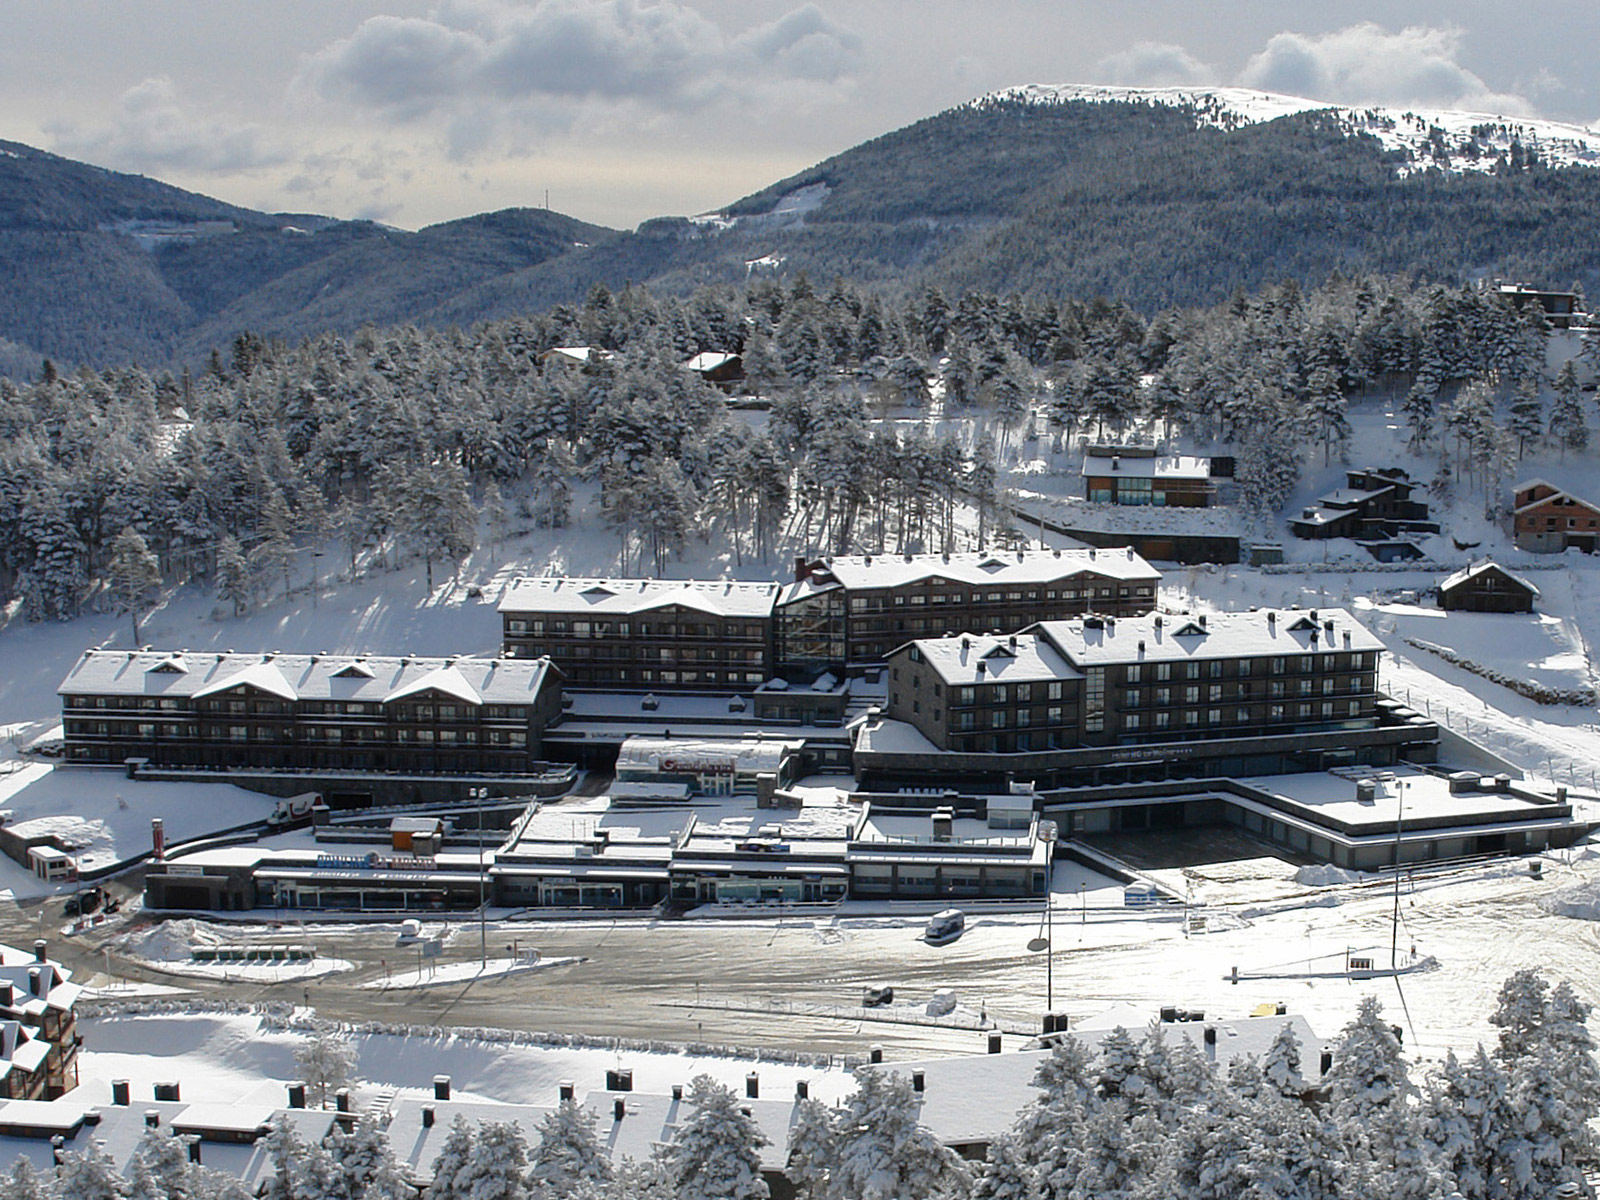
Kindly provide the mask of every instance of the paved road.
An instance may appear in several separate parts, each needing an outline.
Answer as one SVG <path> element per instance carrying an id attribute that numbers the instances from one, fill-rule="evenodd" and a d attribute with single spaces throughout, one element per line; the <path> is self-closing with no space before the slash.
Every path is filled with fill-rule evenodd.
<path id="1" fill-rule="evenodd" d="M 957 984 L 962 1005 L 982 1009 L 1008 1030 L 1033 1029 L 1043 1004 L 1044 963 L 1025 946 L 1036 931 L 1024 918 L 1002 929 L 974 930 L 953 945 L 935 948 L 919 941 L 920 923 L 835 922 L 830 916 L 751 920 L 658 920 L 633 916 L 554 922 L 490 922 L 486 933 L 489 957 L 507 957 L 508 947 L 537 948 L 544 957 L 581 958 L 579 963 L 468 983 L 415 989 L 370 990 L 356 986 L 418 967 L 417 950 L 395 946 L 397 925 L 286 924 L 277 929 L 241 925 L 238 940 L 310 942 L 322 957 L 349 960 L 356 969 L 316 980 L 273 983 L 209 980 L 167 973 L 119 953 L 114 940 L 128 925 L 63 937 L 60 899 L 43 906 L 0 902 L 0 938 L 26 946 L 44 930 L 52 955 L 73 968 L 79 981 L 103 976 L 109 959 L 114 978 L 189 988 L 197 994 L 237 1000 L 307 1001 L 328 1017 L 445 1026 L 479 1026 L 850 1053 L 880 1042 L 900 1056 L 983 1048 L 985 1035 L 977 1031 L 889 1021 L 858 1006 L 864 987 L 883 981 L 894 983 L 901 1001 L 922 1004 L 937 988 Z M 480 954 L 480 925 L 468 915 L 450 921 L 442 963 L 476 961 Z M 427 933 L 445 932 L 431 921 Z"/>

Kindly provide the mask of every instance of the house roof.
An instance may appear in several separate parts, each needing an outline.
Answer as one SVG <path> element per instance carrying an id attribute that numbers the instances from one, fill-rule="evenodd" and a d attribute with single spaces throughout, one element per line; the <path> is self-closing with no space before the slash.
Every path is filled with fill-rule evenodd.
<path id="1" fill-rule="evenodd" d="M 176 655 L 168 651 L 123 651 L 86 650 L 57 690 L 62 695 L 116 695 L 201 698 L 243 686 L 286 700 L 328 700 L 375 703 L 391 702 L 426 691 L 438 691 L 469 704 L 525 704 L 536 698 L 553 668 L 547 659 L 432 658 L 216 652 Z M 169 669 L 180 657 L 185 665 L 182 671 Z"/>
<path id="2" fill-rule="evenodd" d="M 1519 513 L 1533 507 L 1547 503 L 1553 499 L 1564 497 L 1576 504 L 1596 512 L 1600 512 L 1600 506 L 1583 499 L 1571 491 L 1560 487 L 1542 478 L 1532 478 L 1513 485 L 1513 497 L 1527 490 L 1539 487 L 1549 488 L 1551 494 L 1515 507 L 1514 511 Z"/>
<path id="3" fill-rule="evenodd" d="M 1077 576 L 1095 576 L 1122 581 L 1159 582 L 1161 573 L 1129 547 L 1101 549 L 1089 548 L 1076 549 L 960 552 L 942 555 L 873 555 L 835 556 L 812 566 L 813 575 L 824 573 L 851 590 L 900 586 L 925 580 L 940 579 L 975 585 L 1047 584 Z M 786 589 L 785 599 L 792 598 Z"/>
<path id="4" fill-rule="evenodd" d="M 734 353 L 707 351 L 697 354 L 682 364 L 685 369 L 700 372 L 706 372 L 714 370 L 729 363 L 736 363 L 741 361 L 740 356 Z"/>
<path id="5" fill-rule="evenodd" d="M 768 617 L 780 586 L 773 582 L 715 581 L 552 577 L 517 579 L 507 587 L 497 608 L 502 613 L 547 613 L 624 615 L 675 605 L 726 617 Z"/>
<path id="6" fill-rule="evenodd" d="M 1195 480 L 1208 480 L 1211 474 L 1211 467 L 1209 458 L 1179 455 L 1152 457 L 1132 457 L 1108 453 L 1100 454 L 1086 453 L 1081 473 L 1084 477 L 1114 475 L 1132 478 Z"/>
<path id="7" fill-rule="evenodd" d="M 1539 589 L 1524 577 L 1515 574 L 1497 564 L 1490 559 L 1476 565 L 1467 567 L 1452 574 L 1438 585 L 1441 592 L 1450 591 L 1490 571 L 1497 572 L 1527 591 L 1531 595 L 1537 597 L 1540 593 Z"/>
<path id="8" fill-rule="evenodd" d="M 1341 608 L 1316 610 L 1267 610 L 1239 613 L 1214 613 L 1196 616 L 1153 614 L 1140 617 L 1090 618 L 1040 623 L 1023 632 L 1036 633 L 1049 641 L 1074 667 L 1175 660 L 1231 658 L 1315 652 L 1383 650 L 1385 644 Z"/>
<path id="9" fill-rule="evenodd" d="M 936 639 L 922 639 L 914 643 L 916 650 L 938 678 L 948 685 L 1001 684 L 1078 678 L 1082 675 L 1046 640 L 1036 635 L 1026 634 L 1002 636 L 963 634 Z"/>

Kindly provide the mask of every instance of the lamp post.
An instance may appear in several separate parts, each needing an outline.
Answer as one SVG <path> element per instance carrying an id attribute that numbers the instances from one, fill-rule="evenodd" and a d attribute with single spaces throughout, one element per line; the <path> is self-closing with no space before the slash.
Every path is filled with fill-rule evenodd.
<path id="1" fill-rule="evenodd" d="M 1400 908 L 1400 875 L 1402 850 L 1401 839 L 1404 800 L 1406 780 L 1399 780 L 1397 788 L 1397 806 L 1394 858 L 1394 887 L 1391 938 L 1391 970 L 1397 969 L 1397 945 L 1398 923 Z"/>
<path id="2" fill-rule="evenodd" d="M 1054 821 L 1041 821 L 1039 825 L 1039 837 L 1045 848 L 1045 886 L 1044 893 L 1046 924 L 1046 1015 L 1053 1010 L 1053 905 L 1052 901 L 1053 851 L 1057 836 L 1057 827 Z"/>
<path id="3" fill-rule="evenodd" d="M 477 827 L 478 853 L 480 868 L 480 971 L 487 971 L 486 912 L 486 865 L 484 855 L 483 797 L 487 787 L 478 786 L 473 788 L 477 803 Z"/>
<path id="4" fill-rule="evenodd" d="M 323 556 L 323 552 L 314 550 L 310 554 L 312 561 L 311 596 L 314 612 L 317 606 L 318 578 L 319 574 L 317 560 Z"/>

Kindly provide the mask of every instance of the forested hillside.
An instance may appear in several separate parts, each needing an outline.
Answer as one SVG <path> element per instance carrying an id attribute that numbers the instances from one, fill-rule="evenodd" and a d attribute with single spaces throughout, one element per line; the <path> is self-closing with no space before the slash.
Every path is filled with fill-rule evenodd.
<path id="1" fill-rule="evenodd" d="M 1339 276 L 1311 292 L 1287 284 L 1205 309 L 1167 310 L 1148 320 L 1128 305 L 924 289 L 899 301 L 839 283 L 821 292 L 802 277 L 676 295 L 595 287 L 584 304 L 456 331 L 367 327 L 350 339 L 327 334 L 295 344 L 244 334 L 200 372 L 52 370 L 26 385 L 0 381 L 0 592 L 27 618 L 69 618 L 91 604 L 133 609 L 164 585 L 199 581 L 239 609 L 289 589 L 298 554 L 342 540 L 353 572 L 360 552 L 390 563 L 405 554 L 446 570 L 484 537 L 497 538 L 512 517 L 556 527 L 567 521 L 574 487 L 592 487 L 618 542 L 618 570 L 663 574 L 690 538 L 715 536 L 740 560 L 794 550 L 939 551 L 964 545 L 956 509 L 975 505 L 980 544 L 1011 540 L 998 469 L 1095 436 L 1215 445 L 1236 456 L 1239 500 L 1257 514 L 1279 511 L 1307 461 L 1340 457 L 1349 437 L 1347 399 L 1373 385 L 1404 392 L 1405 437 L 1439 456 L 1438 489 L 1471 489 L 1493 513 L 1523 451 L 1546 441 L 1576 454 L 1588 443 L 1587 403 L 1572 367 L 1546 377 L 1547 326 L 1537 305 L 1517 309 L 1495 291 Z M 741 351 L 751 388 L 771 409 L 763 422 L 742 420 L 721 392 L 681 365 L 694 352 Z M 582 367 L 539 359 L 549 346 L 607 347 Z M 959 420 L 894 424 L 874 419 L 890 410 Z"/>
<path id="2" fill-rule="evenodd" d="M 1313 288 L 1333 274 L 1391 274 L 1450 284 L 1496 275 L 1550 287 L 1600 288 L 1592 247 L 1600 243 L 1600 169 L 1554 165 L 1534 147 L 1470 141 L 1435 161 L 1393 148 L 1327 113 L 1301 112 L 1258 123 L 1223 128 L 1193 109 L 1154 104 L 994 98 L 945 112 L 847 151 L 736 203 L 713 219 L 659 218 L 620 234 L 539 209 L 511 209 L 407 233 L 364 222 L 248 212 L 157 184 L 14 146 L 0 156 L 0 265 L 10 285 L 0 299 L 0 374 L 31 375 L 45 356 L 60 363 L 196 365 L 243 330 L 290 340 L 381 324 L 467 325 L 580 302 L 598 282 L 617 292 L 631 283 L 681 297 L 707 285 L 741 286 L 752 274 L 790 285 L 802 270 L 819 282 L 838 278 L 901 300 L 931 286 L 951 291 L 1016 291 L 1122 300 L 1148 318 L 1165 307 L 1206 305 L 1291 278 Z M 1477 155 L 1476 171 L 1446 170 L 1465 153 Z"/>

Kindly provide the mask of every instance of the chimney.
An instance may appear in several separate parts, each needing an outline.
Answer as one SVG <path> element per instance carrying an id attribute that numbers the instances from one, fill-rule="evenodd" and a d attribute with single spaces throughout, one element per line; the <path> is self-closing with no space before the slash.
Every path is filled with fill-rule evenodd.
<path id="1" fill-rule="evenodd" d="M 201 1141 L 197 1136 L 187 1142 L 187 1149 L 188 1159 L 191 1164 L 201 1165 Z"/>
<path id="2" fill-rule="evenodd" d="M 340 1088 L 335 1093 L 335 1099 L 336 1111 L 340 1113 L 349 1113 L 351 1110 L 351 1098 L 349 1088 Z"/>
<path id="3" fill-rule="evenodd" d="M 573 1082 L 569 1080 L 563 1080 L 558 1083 L 558 1096 L 560 1101 L 575 1101 L 575 1086 Z"/>
<path id="4" fill-rule="evenodd" d="M 674 1102 L 682 1101 L 683 1097 L 683 1084 L 673 1084 L 671 1088 L 671 1095 Z"/>
<path id="5" fill-rule="evenodd" d="M 925 1091 L 925 1072 L 921 1069 L 914 1069 L 912 1073 L 912 1087 L 915 1092 L 922 1093 Z"/>
<path id="6" fill-rule="evenodd" d="M 433 1081 L 434 1093 L 434 1098 L 439 1101 L 449 1101 L 451 1096 L 451 1076 L 441 1074 L 435 1076 Z"/>
<path id="7" fill-rule="evenodd" d="M 794 562 L 794 572 L 795 582 L 803 582 L 809 578 L 810 572 L 809 564 L 803 555 L 796 555 Z"/>
<path id="8" fill-rule="evenodd" d="M 154 1099 L 163 1102 L 177 1102 L 181 1100 L 180 1085 L 176 1080 L 154 1083 Z"/>
<path id="9" fill-rule="evenodd" d="M 10 982 L 0 983 L 0 1008 L 11 1008 L 14 1004 L 14 987 Z"/>
<path id="10" fill-rule="evenodd" d="M 65 1152 L 65 1138 L 61 1135 L 54 1135 L 50 1139 L 53 1161 L 58 1167 L 62 1164 Z"/>
<path id="11" fill-rule="evenodd" d="M 304 1109 L 306 1105 L 306 1083 L 297 1081 L 289 1084 L 287 1088 L 288 1098 L 288 1107 L 292 1109 Z"/>
<path id="12" fill-rule="evenodd" d="M 152 840 L 152 861 L 159 863 L 164 861 L 165 847 L 164 825 L 162 818 L 152 818 L 151 824 Z"/>
<path id="13" fill-rule="evenodd" d="M 47 960 L 47 943 L 43 938 L 35 941 L 33 945 L 35 961 L 39 963 L 45 963 Z"/>
<path id="14" fill-rule="evenodd" d="M 874 1044 L 869 1047 L 869 1064 L 882 1064 L 884 1051 L 881 1044 Z"/>
<path id="15" fill-rule="evenodd" d="M 423 1129 L 432 1128 L 435 1122 L 435 1109 L 431 1106 L 423 1106 L 421 1113 L 421 1122 Z"/>
<path id="16" fill-rule="evenodd" d="M 147 1110 L 144 1115 L 145 1126 L 148 1128 L 158 1128 L 160 1125 L 160 1113 L 156 1110 Z"/>
<path id="17" fill-rule="evenodd" d="M 633 1090 L 632 1069 L 613 1068 L 606 1072 L 606 1090 L 611 1091 L 628 1092 Z"/>
<path id="18" fill-rule="evenodd" d="M 1333 1063 L 1333 1055 L 1331 1051 L 1323 1050 L 1320 1056 L 1320 1074 L 1325 1075 L 1331 1071 Z"/>
<path id="19" fill-rule="evenodd" d="M 112 1083 L 112 1105 L 127 1108 L 130 1104 L 130 1081 L 126 1079 L 114 1079 Z"/>
<path id="20" fill-rule="evenodd" d="M 808 1081 L 802 1079 L 796 1082 L 796 1100 L 804 1100 L 809 1098 L 809 1086 Z"/>
<path id="21" fill-rule="evenodd" d="M 1205 1026 L 1203 1033 L 1204 1042 L 1208 1046 L 1215 1046 L 1217 1041 L 1217 1032 L 1215 1026 Z"/>
<path id="22" fill-rule="evenodd" d="M 752 1071 L 746 1075 L 746 1097 L 750 1099 L 755 1099 L 759 1098 L 759 1077 L 758 1073 Z"/>
<path id="23" fill-rule="evenodd" d="M 28 981 L 30 994 L 35 997 L 42 998 L 46 996 L 49 990 L 45 975 L 46 968 L 34 966 L 28 969 Z"/>
<path id="24" fill-rule="evenodd" d="M 624 1097 L 619 1096 L 614 1099 L 613 1110 L 614 1121 L 620 1122 L 626 1116 L 626 1101 Z"/>
<path id="25" fill-rule="evenodd" d="M 998 1054 L 1002 1052 L 1002 1034 L 998 1032 L 989 1032 L 987 1039 L 987 1053 L 992 1054 Z"/>

